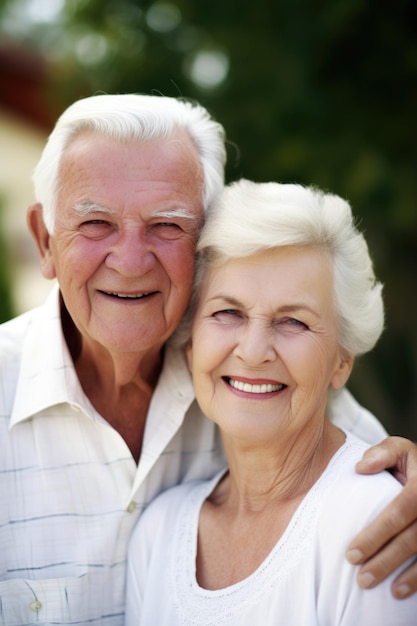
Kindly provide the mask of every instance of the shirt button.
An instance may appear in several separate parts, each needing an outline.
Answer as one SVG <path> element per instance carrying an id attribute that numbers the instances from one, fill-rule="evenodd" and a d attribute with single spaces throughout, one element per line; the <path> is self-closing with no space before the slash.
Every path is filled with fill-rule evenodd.
<path id="1" fill-rule="evenodd" d="M 127 512 L 129 513 L 133 513 L 135 511 L 136 507 L 136 503 L 133 501 L 131 501 L 128 506 L 127 508 Z"/>
<path id="2" fill-rule="evenodd" d="M 37 612 L 42 608 L 42 604 L 40 601 L 36 600 L 29 604 L 29 608 L 34 611 Z"/>

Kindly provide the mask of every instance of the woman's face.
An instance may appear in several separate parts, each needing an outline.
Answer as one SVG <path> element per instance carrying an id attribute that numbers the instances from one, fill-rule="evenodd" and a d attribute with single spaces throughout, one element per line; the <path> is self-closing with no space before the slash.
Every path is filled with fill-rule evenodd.
<path id="1" fill-rule="evenodd" d="M 219 267 L 208 269 L 202 284 L 199 303 L 192 328 L 192 340 L 187 352 L 198 401 L 204 413 L 232 437 L 266 442 L 285 433 L 297 433 L 323 423 L 329 387 L 339 388 L 344 385 L 350 373 L 353 359 L 343 355 L 338 344 L 333 297 L 333 283 L 331 258 L 324 250 L 307 247 L 283 247 L 244 258 L 230 261 Z"/>

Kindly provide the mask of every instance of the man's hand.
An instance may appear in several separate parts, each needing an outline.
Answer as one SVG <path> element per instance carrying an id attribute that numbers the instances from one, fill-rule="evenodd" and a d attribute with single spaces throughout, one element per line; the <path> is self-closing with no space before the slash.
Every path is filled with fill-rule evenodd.
<path id="1" fill-rule="evenodd" d="M 350 544 L 347 550 L 347 559 L 353 564 L 362 564 L 358 576 L 358 583 L 363 588 L 370 588 L 374 587 L 408 559 L 417 554 L 417 446 L 406 439 L 398 437 L 390 437 L 380 444 L 369 449 L 356 467 L 356 472 L 364 474 L 375 474 L 387 468 L 405 486 L 402 491 L 369 526 L 358 535 Z M 397 577 L 392 586 L 392 594 L 399 599 L 407 597 L 417 591 L 417 560 Z"/>

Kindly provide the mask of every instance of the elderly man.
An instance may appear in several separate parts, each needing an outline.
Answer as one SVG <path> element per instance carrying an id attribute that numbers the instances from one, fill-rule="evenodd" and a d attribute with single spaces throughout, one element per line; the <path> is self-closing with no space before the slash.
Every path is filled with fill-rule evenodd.
<path id="1" fill-rule="evenodd" d="M 159 492 L 182 481 L 213 476 L 225 463 L 217 429 L 199 413 L 183 354 L 167 343 L 188 305 L 194 266 L 194 248 L 205 209 L 222 188 L 225 157 L 223 130 L 202 107 L 170 98 L 131 95 L 103 96 L 78 101 L 62 115 L 48 141 L 34 175 L 37 203 L 28 209 L 28 225 L 38 247 L 42 274 L 58 283 L 44 306 L 5 323 L 0 330 L 0 464 L 0 537 L 1 543 L 0 624 L 98 624 L 116 626 L 123 624 L 126 550 L 131 530 L 144 507 Z M 416 517 L 415 481 L 410 480 L 398 502 L 352 546 L 351 558 L 366 559 Z M 344 391 L 340 399 L 346 421 L 341 425 L 373 444 L 386 436 L 379 423 Z M 397 544 L 414 531 L 412 525 L 386 549 L 396 556 L 376 556 L 365 571 L 365 584 L 373 584 L 407 558 L 417 546 L 397 550 Z M 365 471 L 372 471 L 414 454 L 409 473 L 415 470 L 415 452 L 409 442 L 396 440 L 380 448 L 375 468 L 365 464 Z M 398 582 L 403 593 L 415 589 L 414 571 Z M 403 522 L 389 528 L 396 514 Z"/>

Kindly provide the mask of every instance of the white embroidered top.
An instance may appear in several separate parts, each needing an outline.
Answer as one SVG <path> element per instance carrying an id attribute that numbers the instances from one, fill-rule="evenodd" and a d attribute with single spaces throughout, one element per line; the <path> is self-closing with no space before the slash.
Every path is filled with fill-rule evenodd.
<path id="1" fill-rule="evenodd" d="M 353 466 L 361 457 L 366 445 L 349 435 L 346 442 L 337 452 L 320 478 L 301 503 L 282 537 L 268 556 L 252 575 L 228 588 L 212 591 L 201 588 L 196 581 L 196 553 L 199 512 L 203 503 L 219 481 L 220 475 L 211 481 L 186 484 L 168 491 L 151 504 L 144 513 L 134 532 L 129 551 L 126 626 L 210 626 L 243 626 L 284 624 L 290 626 L 410 626 L 416 622 L 417 598 L 401 601 L 395 600 L 390 593 L 391 578 L 373 590 L 361 591 L 355 581 L 357 570 L 346 561 L 344 554 L 350 539 L 371 520 L 400 489 L 400 485 L 387 473 L 371 476 L 358 476 Z"/>

